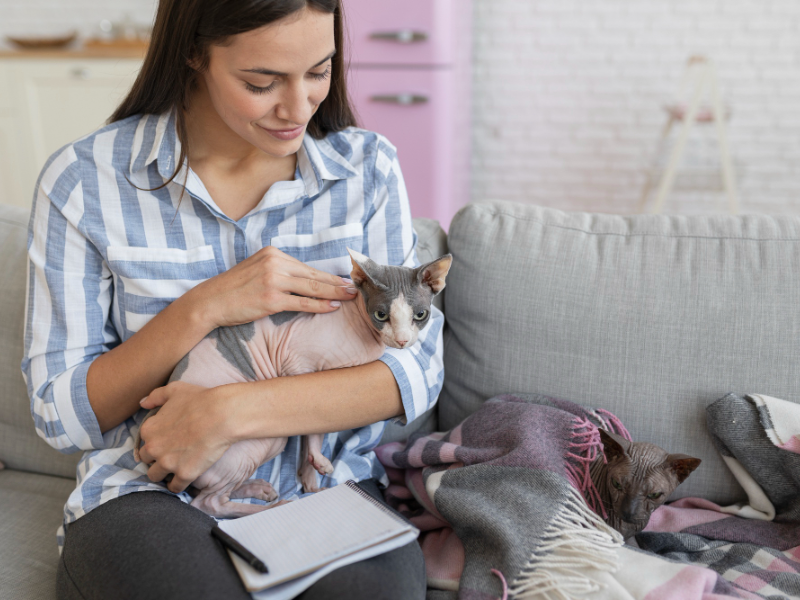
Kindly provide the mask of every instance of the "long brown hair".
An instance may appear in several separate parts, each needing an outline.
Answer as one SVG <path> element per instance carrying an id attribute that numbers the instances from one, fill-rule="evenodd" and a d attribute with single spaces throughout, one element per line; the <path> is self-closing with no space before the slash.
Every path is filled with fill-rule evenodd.
<path id="1" fill-rule="evenodd" d="M 130 92 L 109 119 L 111 123 L 139 114 L 159 114 L 177 107 L 176 129 L 181 143 L 181 154 L 175 165 L 175 170 L 165 185 L 174 179 L 186 158 L 188 149 L 185 116 L 187 105 L 198 76 L 209 66 L 209 45 L 222 45 L 232 36 L 256 29 L 286 17 L 306 7 L 334 14 L 334 34 L 336 53 L 333 57 L 330 92 L 308 123 L 307 132 L 316 139 L 357 124 L 349 102 L 346 85 L 343 11 L 340 0 L 159 0 L 151 41 L 142 67 Z M 189 66 L 190 61 L 198 66 L 197 70 Z"/>

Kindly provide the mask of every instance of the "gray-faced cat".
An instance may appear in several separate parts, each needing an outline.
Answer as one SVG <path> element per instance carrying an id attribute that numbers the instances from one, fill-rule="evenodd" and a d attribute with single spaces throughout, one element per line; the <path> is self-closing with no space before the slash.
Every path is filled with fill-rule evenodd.
<path id="1" fill-rule="evenodd" d="M 616 434 L 599 429 L 604 448 L 605 462 L 602 455 L 591 466 L 591 477 L 607 513 L 606 522 L 626 539 L 641 531 L 646 526 L 653 511 L 667 500 L 673 490 L 689 476 L 700 464 L 702 460 L 683 454 L 671 454 L 656 445 L 644 442 L 631 442 Z"/>
<path id="2" fill-rule="evenodd" d="M 229 383 L 261 380 L 365 364 L 377 360 L 388 346 L 405 349 L 416 342 L 419 332 L 429 320 L 432 300 L 443 288 L 453 258 L 449 254 L 417 268 L 379 265 L 362 254 L 349 250 L 353 267 L 351 277 L 359 292 L 353 301 L 343 303 L 337 311 L 325 314 L 303 313 L 279 313 L 247 324 L 216 329 L 193 348 L 177 365 L 169 382 L 180 380 L 205 387 L 214 387 Z M 194 497 L 192 505 L 213 516 L 236 517 L 264 510 L 265 505 L 231 502 L 231 499 L 253 497 L 272 502 L 278 495 L 268 481 L 250 478 L 259 466 L 281 454 L 288 438 L 265 438 L 238 442 L 229 447 L 222 457 L 196 480 L 188 490 Z M 332 464 L 321 452 L 325 434 L 303 435 L 303 461 L 298 473 L 305 492 L 319 491 L 317 474 L 330 474 L 334 471 Z M 134 456 L 138 462 L 141 440 L 138 433 L 134 442 Z"/>

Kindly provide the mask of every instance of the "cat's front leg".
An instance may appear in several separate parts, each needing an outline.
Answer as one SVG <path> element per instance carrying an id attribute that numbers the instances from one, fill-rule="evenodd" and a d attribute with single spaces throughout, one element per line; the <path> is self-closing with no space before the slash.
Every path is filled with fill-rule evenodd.
<path id="1" fill-rule="evenodd" d="M 304 492 L 318 492 L 325 488 L 318 487 L 317 479 L 317 472 L 321 475 L 328 475 L 334 472 L 332 464 L 322 453 L 322 446 L 324 439 L 324 434 L 310 434 L 312 435 L 302 436 L 301 457 L 304 457 L 301 463 L 298 474 L 303 486 Z"/>

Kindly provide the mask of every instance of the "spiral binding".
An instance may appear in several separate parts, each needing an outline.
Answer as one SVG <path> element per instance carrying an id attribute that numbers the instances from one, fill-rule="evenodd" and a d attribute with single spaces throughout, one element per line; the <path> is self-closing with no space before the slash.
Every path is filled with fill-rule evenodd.
<path id="1" fill-rule="evenodd" d="M 374 506 L 397 521 L 406 525 L 410 525 L 410 522 L 402 516 L 393 511 L 391 508 L 385 505 L 361 488 L 358 485 L 354 480 L 348 480 L 343 484 L 357 493 L 363 498 L 368 501 Z"/>

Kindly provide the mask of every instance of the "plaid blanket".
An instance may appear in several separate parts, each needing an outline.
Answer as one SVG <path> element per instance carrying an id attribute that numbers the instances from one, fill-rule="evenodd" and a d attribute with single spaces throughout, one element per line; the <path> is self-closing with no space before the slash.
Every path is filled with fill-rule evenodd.
<path id="1" fill-rule="evenodd" d="M 391 482 L 386 491 L 387 501 L 412 521 L 422 531 L 421 542 L 426 559 L 430 587 L 457 591 L 461 600 L 484 600 L 509 594 L 520 599 L 560 589 L 568 597 L 601 589 L 584 571 L 610 572 L 619 567 L 614 549 L 622 544 L 621 536 L 584 503 L 582 491 L 590 498 L 595 497 L 588 467 L 602 449 L 597 426 L 628 436 L 623 426 L 609 412 L 589 410 L 570 402 L 539 396 L 502 396 L 488 400 L 481 408 L 448 433 L 413 434 L 407 443 L 391 443 L 375 449 L 379 459 L 385 466 Z"/>
<path id="2" fill-rule="evenodd" d="M 697 498 L 685 499 L 661 507 L 654 512 L 645 530 L 636 537 L 639 547 L 669 559 L 707 568 L 719 577 L 714 584 L 715 593 L 740 598 L 800 598 L 800 406 L 790 402 L 755 394 L 744 397 L 730 393 L 707 408 L 707 424 L 717 449 L 747 494 L 747 502 L 725 507 Z"/>
<path id="3" fill-rule="evenodd" d="M 725 598 L 800 598 L 800 407 L 791 403 L 755 394 L 744 398 L 730 394 L 708 407 L 708 425 L 719 451 L 748 494 L 748 502 L 724 508 L 702 499 L 686 499 L 659 508 L 636 539 L 639 549 L 622 544 L 619 536 L 587 507 L 599 509 L 587 467 L 601 452 L 597 426 L 628 436 L 622 424 L 609 413 L 542 396 L 501 396 L 492 399 L 451 432 L 413 435 L 407 444 L 388 444 L 375 450 L 391 477 L 386 499 L 424 531 L 421 542 L 426 558 L 430 586 L 444 591 L 429 594 L 429 598 L 443 599 L 535 598 L 572 599 L 718 600 Z"/>

